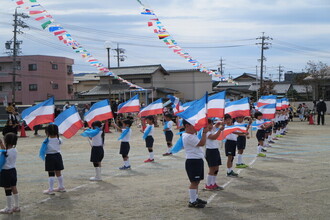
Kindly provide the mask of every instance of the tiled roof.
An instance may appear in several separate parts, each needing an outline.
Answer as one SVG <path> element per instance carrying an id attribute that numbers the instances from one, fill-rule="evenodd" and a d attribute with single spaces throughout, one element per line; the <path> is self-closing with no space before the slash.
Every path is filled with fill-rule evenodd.
<path id="1" fill-rule="evenodd" d="M 80 95 L 85 96 L 102 95 L 108 95 L 109 93 L 109 85 L 107 84 L 99 84 L 90 90 L 86 92 L 80 94 Z M 129 86 L 125 84 L 119 84 L 117 85 L 111 85 L 111 94 L 115 94 L 121 91 L 127 91 L 129 90 Z"/>
<path id="2" fill-rule="evenodd" d="M 277 94 L 282 94 L 287 93 L 287 92 L 289 89 L 291 85 L 292 84 L 276 84 L 273 89 Z"/>
<path id="3" fill-rule="evenodd" d="M 161 70 L 165 75 L 168 75 L 168 72 L 160 65 L 148 65 L 146 66 L 136 66 L 124 67 L 114 68 L 110 68 L 111 72 L 119 76 L 124 75 L 139 75 L 150 74 L 154 74 L 157 70 Z M 107 74 L 101 73 L 99 73 L 98 76 L 104 76 Z"/>
<path id="4" fill-rule="evenodd" d="M 310 85 L 294 85 L 291 87 L 299 93 L 306 93 L 306 86 L 308 90 L 310 93 L 312 90 L 312 86 Z"/>

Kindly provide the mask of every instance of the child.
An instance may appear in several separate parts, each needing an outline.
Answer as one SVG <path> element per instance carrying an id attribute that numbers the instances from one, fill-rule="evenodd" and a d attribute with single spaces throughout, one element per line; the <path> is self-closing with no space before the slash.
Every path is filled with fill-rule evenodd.
<path id="1" fill-rule="evenodd" d="M 213 121 L 210 119 L 208 119 L 208 130 L 209 130 L 206 134 L 206 148 L 205 157 L 209 167 L 209 171 L 207 176 L 205 188 L 207 190 L 223 190 L 224 188 L 216 184 L 216 177 L 218 173 L 219 167 L 222 163 L 221 164 L 221 159 L 219 151 L 219 142 L 217 139 L 221 133 L 221 132 L 224 128 L 223 125 L 220 129 L 221 122 L 219 122 L 215 125 L 213 125 Z"/>
<path id="2" fill-rule="evenodd" d="M 143 162 L 147 163 L 150 162 L 154 162 L 154 157 L 153 146 L 154 140 L 153 136 L 154 128 L 154 117 L 152 116 L 147 116 L 146 118 L 146 122 L 147 126 L 145 130 L 141 130 L 142 133 L 144 133 L 143 138 L 144 138 L 146 143 L 146 147 L 148 148 L 149 156 L 149 158 Z"/>
<path id="3" fill-rule="evenodd" d="M 0 210 L 0 214 L 10 214 L 14 212 L 20 212 L 19 201 L 19 197 L 16 185 L 17 183 L 16 161 L 17 155 L 16 145 L 17 143 L 17 135 L 13 133 L 7 133 L 4 137 L 4 145 L 0 138 L 0 143 L 1 149 L 6 149 L 3 153 L 5 157 L 5 162 L 2 168 L 0 175 L 0 187 L 4 187 L 7 203 L 7 207 Z M 14 206 L 12 206 L 12 198 L 14 202 Z"/>
<path id="4" fill-rule="evenodd" d="M 47 138 L 43 144 L 47 144 L 47 147 L 45 153 L 46 154 L 45 161 L 45 171 L 47 171 L 49 176 L 49 187 L 48 189 L 43 191 L 44 194 L 54 195 L 56 191 L 57 192 L 64 192 L 66 191 L 63 184 L 63 177 L 60 171 L 64 169 L 62 157 L 60 153 L 60 147 L 63 142 L 63 141 L 59 136 L 58 126 L 54 124 L 51 124 L 46 127 L 45 131 Z M 58 188 L 52 188 L 54 187 L 55 175 L 56 175 L 58 182 Z"/>
<path id="5" fill-rule="evenodd" d="M 262 147 L 264 147 L 265 133 L 265 129 L 272 125 L 268 124 L 270 125 L 266 125 L 265 126 L 264 121 L 262 118 L 263 114 L 259 111 L 255 113 L 256 123 L 258 126 L 257 130 L 256 137 L 258 141 L 257 156 L 261 157 L 265 157 L 267 155 L 261 152 L 266 152 L 266 150 Z"/>
<path id="6" fill-rule="evenodd" d="M 104 141 L 104 130 L 103 132 L 104 127 L 101 121 L 95 121 L 92 123 L 92 127 L 95 132 L 93 136 L 92 134 L 90 137 L 92 144 L 91 142 L 92 147 L 91 152 L 90 162 L 92 162 L 95 169 L 95 173 L 96 173 L 95 177 L 91 177 L 89 181 L 100 181 L 102 180 L 101 175 L 101 163 L 104 157 L 104 147 L 103 149 Z"/>
<path id="7" fill-rule="evenodd" d="M 163 131 L 164 131 L 167 144 L 168 150 L 167 148 L 167 152 L 163 154 L 163 156 L 167 156 L 172 155 L 171 151 L 172 147 L 173 134 L 172 129 L 173 126 L 172 115 L 168 114 L 167 113 L 164 117 L 164 127 Z"/>
<path id="8" fill-rule="evenodd" d="M 8 133 L 13 133 L 17 134 L 18 132 L 18 124 L 16 123 L 14 123 L 14 121 L 10 119 L 8 119 L 5 126 L 2 131 L 3 136 L 4 136 Z"/>
<path id="9" fill-rule="evenodd" d="M 227 158 L 227 176 L 230 177 L 236 177 L 239 175 L 233 171 L 232 167 L 234 158 L 236 154 L 237 137 L 238 132 L 234 132 L 229 134 L 226 137 L 225 147 L 225 151 Z M 224 119 L 226 126 L 231 126 L 233 123 L 232 117 L 228 114 L 225 114 Z"/>
<path id="10" fill-rule="evenodd" d="M 237 143 L 237 148 L 238 154 L 237 159 L 236 168 L 244 168 L 248 167 L 248 165 L 244 164 L 242 159 L 242 155 L 246 146 L 246 141 L 247 137 L 249 140 L 249 133 L 247 132 L 246 133 L 238 132 Z M 247 117 L 248 121 L 249 119 L 249 124 L 245 124 L 244 121 L 244 116 L 238 116 L 240 117 L 236 117 L 236 121 L 235 121 L 234 125 L 239 125 L 244 126 L 248 129 L 246 130 L 248 131 L 252 121 L 251 117 Z"/>
<path id="11" fill-rule="evenodd" d="M 118 169 L 123 170 L 130 169 L 131 167 L 128 155 L 130 150 L 130 146 L 129 141 L 130 141 L 131 133 L 132 133 L 130 128 L 132 124 L 132 121 L 128 119 L 122 121 L 122 123 L 123 125 L 121 129 L 117 124 L 114 124 L 115 128 L 121 132 L 122 132 L 122 135 L 117 139 L 120 140 L 121 140 L 120 150 L 119 154 L 121 154 L 124 162 L 124 165 Z"/>
<path id="12" fill-rule="evenodd" d="M 201 140 L 197 137 L 195 128 L 191 124 L 184 120 L 183 123 L 186 132 L 182 134 L 182 138 L 183 146 L 185 150 L 186 156 L 185 168 L 190 182 L 189 192 L 190 200 L 187 207 L 196 208 L 204 208 L 207 202 L 203 200 L 198 198 L 198 187 L 200 180 L 204 180 L 204 163 L 203 159 L 204 155 L 202 148 L 206 142 L 206 134 L 208 131 L 208 127 L 204 128 Z"/>

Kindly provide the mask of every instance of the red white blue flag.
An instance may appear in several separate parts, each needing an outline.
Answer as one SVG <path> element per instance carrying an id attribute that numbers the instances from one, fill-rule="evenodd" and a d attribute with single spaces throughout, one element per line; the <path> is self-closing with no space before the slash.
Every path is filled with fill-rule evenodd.
<path id="1" fill-rule="evenodd" d="M 264 105 L 258 108 L 258 111 L 262 113 L 263 115 L 262 119 L 274 119 L 275 117 L 276 107 L 276 103 L 272 103 L 274 104 L 270 104 Z"/>
<path id="2" fill-rule="evenodd" d="M 167 96 L 170 100 L 172 102 L 172 106 L 174 115 L 178 115 L 177 114 L 184 111 L 183 107 L 181 105 L 179 98 L 176 97 L 171 95 L 167 95 Z"/>
<path id="3" fill-rule="evenodd" d="M 217 117 L 222 118 L 224 117 L 225 103 L 225 96 L 226 92 L 224 91 L 213 95 L 208 98 L 208 117 Z"/>
<path id="4" fill-rule="evenodd" d="M 93 104 L 89 111 L 85 113 L 84 118 L 84 119 L 88 124 L 90 127 L 94 121 L 101 121 L 113 118 L 113 114 L 111 110 L 110 104 L 108 99 Z"/>
<path id="5" fill-rule="evenodd" d="M 127 101 L 123 103 L 122 103 L 118 106 L 118 110 L 117 113 L 124 113 L 135 112 L 139 112 L 140 110 L 140 108 L 139 95 L 136 95 Z"/>
<path id="6" fill-rule="evenodd" d="M 250 109 L 249 98 L 247 97 L 236 101 L 231 101 L 233 102 L 226 103 L 225 112 L 225 114 L 229 114 L 233 118 L 245 116 L 250 116 Z"/>
<path id="7" fill-rule="evenodd" d="M 54 103 L 54 99 L 53 97 L 43 102 L 29 108 L 25 109 L 22 113 L 22 118 L 26 123 L 32 130 L 35 125 L 38 125 L 47 123 L 54 122 L 54 111 L 55 107 Z"/>
<path id="8" fill-rule="evenodd" d="M 260 107 L 268 104 L 272 104 L 276 103 L 276 100 L 277 96 L 275 95 L 270 95 L 268 96 L 262 96 L 259 98 L 257 106 Z"/>
<path id="9" fill-rule="evenodd" d="M 142 117 L 152 115 L 162 114 L 163 112 L 163 105 L 162 98 L 159 99 L 150 104 L 146 107 L 142 109 L 138 115 L 140 117 Z"/>
<path id="10" fill-rule="evenodd" d="M 57 125 L 59 129 L 59 133 L 63 135 L 63 136 L 67 138 L 71 138 L 73 136 L 83 127 L 83 123 L 79 114 L 75 106 L 71 106 L 71 107 L 67 109 L 60 114 L 55 118 L 54 124 L 56 124 Z"/>

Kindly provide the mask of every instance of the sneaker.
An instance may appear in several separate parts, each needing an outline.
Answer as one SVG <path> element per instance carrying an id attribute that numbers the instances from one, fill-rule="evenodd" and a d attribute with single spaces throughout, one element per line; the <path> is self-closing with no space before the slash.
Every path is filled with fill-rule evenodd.
<path id="1" fill-rule="evenodd" d="M 276 143 L 272 140 L 270 140 L 269 143 L 274 143 L 272 144 Z"/>
<path id="2" fill-rule="evenodd" d="M 13 212 L 11 208 L 10 210 L 7 206 L 6 208 L 0 210 L 0 213 L 3 214 L 12 214 Z"/>
<path id="3" fill-rule="evenodd" d="M 276 137 L 280 137 L 279 138 L 283 137 L 283 135 L 276 135 Z"/>
<path id="4" fill-rule="evenodd" d="M 207 203 L 207 201 L 197 198 L 196 201 L 198 203 L 206 205 Z"/>
<path id="5" fill-rule="evenodd" d="M 287 134 L 284 133 L 285 132 L 281 133 L 282 137 L 284 137 L 282 136 Z"/>
<path id="6" fill-rule="evenodd" d="M 20 210 L 21 212 L 20 207 L 14 207 L 12 210 L 12 212 L 20 212 Z"/>
<path id="7" fill-rule="evenodd" d="M 263 152 L 267 152 L 267 150 L 263 148 L 260 150 Z"/>
<path id="8" fill-rule="evenodd" d="M 236 164 L 236 168 L 244 168 L 248 167 L 248 165 L 241 163 L 243 164 Z"/>
<path id="9" fill-rule="evenodd" d="M 154 162 L 154 159 L 151 159 L 149 158 L 143 162 L 147 163 L 150 162 Z"/>
<path id="10" fill-rule="evenodd" d="M 274 137 L 274 138 L 271 139 L 275 140 L 280 140 L 278 138 Z"/>
<path id="11" fill-rule="evenodd" d="M 233 171 L 229 172 L 231 173 L 227 173 L 227 177 L 236 177 L 239 175 Z"/>
<path id="12" fill-rule="evenodd" d="M 102 179 L 100 178 L 95 177 L 91 177 L 90 180 L 91 181 L 102 181 Z"/>
<path id="13" fill-rule="evenodd" d="M 66 192 L 66 190 L 63 186 L 63 188 L 57 187 L 59 188 L 56 188 L 52 191 L 57 192 Z"/>
<path id="14" fill-rule="evenodd" d="M 260 153 L 256 156 L 261 157 L 266 157 L 266 154 Z"/>
<path id="15" fill-rule="evenodd" d="M 131 169 L 131 168 L 130 164 L 129 166 L 125 166 L 125 165 L 121 167 L 119 167 L 120 170 L 124 170 Z"/>
<path id="16" fill-rule="evenodd" d="M 214 184 L 213 187 L 214 190 L 224 190 L 224 187 L 223 186 L 219 186 L 216 184 Z"/>
<path id="17" fill-rule="evenodd" d="M 205 206 L 206 205 L 197 202 L 197 199 L 196 201 L 192 203 L 190 202 L 189 201 L 188 207 L 193 208 L 204 208 Z"/>
<path id="18" fill-rule="evenodd" d="M 215 190 L 214 189 L 213 185 L 208 185 L 210 186 L 206 185 L 205 186 L 204 190 L 209 191 Z"/>
<path id="19" fill-rule="evenodd" d="M 172 153 L 164 153 L 163 156 L 167 156 L 172 155 Z"/>
<path id="20" fill-rule="evenodd" d="M 46 189 L 48 190 L 44 190 L 43 193 L 43 194 L 54 195 L 55 195 L 55 194 L 54 190 Z"/>

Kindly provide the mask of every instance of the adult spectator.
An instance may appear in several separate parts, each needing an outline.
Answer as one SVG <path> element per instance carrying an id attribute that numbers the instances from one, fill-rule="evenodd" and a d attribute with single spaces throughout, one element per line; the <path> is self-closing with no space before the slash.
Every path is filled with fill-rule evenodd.
<path id="1" fill-rule="evenodd" d="M 69 102 L 67 101 L 64 106 L 63 109 L 64 112 L 65 110 L 71 107 Z"/>
<path id="2" fill-rule="evenodd" d="M 325 121 L 324 116 L 327 110 L 327 108 L 326 103 L 322 100 L 324 99 L 320 99 L 320 100 L 317 104 L 316 108 L 318 116 L 317 117 L 317 122 L 319 126 L 321 121 L 322 125 L 324 125 Z"/>

